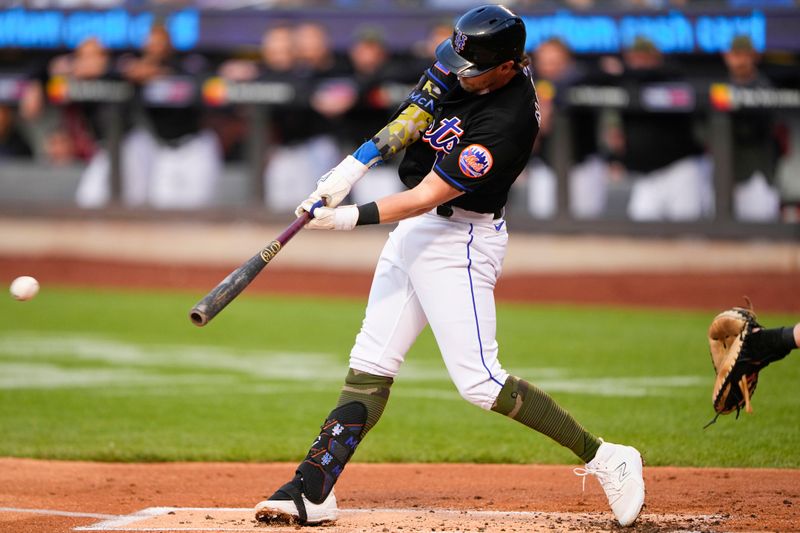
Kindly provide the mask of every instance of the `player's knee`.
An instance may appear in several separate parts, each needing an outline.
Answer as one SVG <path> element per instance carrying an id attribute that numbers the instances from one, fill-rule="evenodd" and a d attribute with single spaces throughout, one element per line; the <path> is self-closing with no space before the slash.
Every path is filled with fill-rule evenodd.
<path id="1" fill-rule="evenodd" d="M 497 389 L 489 386 L 489 380 L 469 383 L 465 382 L 457 382 L 456 386 L 461 397 L 470 403 L 479 407 L 485 410 L 489 410 L 494 402 L 496 395 Z M 494 390 L 494 394 L 490 393 L 490 390 Z"/>
<path id="2" fill-rule="evenodd" d="M 351 351 L 349 361 L 349 368 L 368 374 L 390 378 L 394 378 L 397 374 L 404 358 L 404 354 L 400 353 L 389 353 L 383 348 L 375 344 L 374 340 L 370 338 L 362 332 L 358 336 L 356 342 Z"/>
<path id="3" fill-rule="evenodd" d="M 365 374 L 392 380 L 398 374 L 399 364 L 390 359 L 387 361 L 382 360 L 378 361 L 371 360 L 367 357 L 362 356 L 354 350 L 350 355 L 349 364 L 349 368 Z"/>
<path id="4" fill-rule="evenodd" d="M 474 405 L 481 407 L 482 405 L 482 399 L 480 394 L 476 393 L 476 391 L 469 389 L 459 389 L 459 393 L 463 399 Z"/>

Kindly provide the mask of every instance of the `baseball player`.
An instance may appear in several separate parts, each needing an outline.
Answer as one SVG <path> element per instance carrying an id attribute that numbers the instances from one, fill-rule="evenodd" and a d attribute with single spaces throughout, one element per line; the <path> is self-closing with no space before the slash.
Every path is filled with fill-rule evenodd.
<path id="1" fill-rule="evenodd" d="M 363 323 L 350 355 L 350 368 L 337 405 L 328 416 L 294 478 L 256 506 L 256 518 L 263 522 L 286 521 L 313 524 L 336 520 L 338 513 L 333 487 L 359 443 L 378 420 L 386 404 L 393 381 L 408 350 L 426 324 L 430 324 L 450 376 L 463 398 L 480 407 L 506 415 L 558 441 L 587 463 L 578 475 L 597 475 L 619 523 L 626 525 L 636 520 L 645 499 L 641 456 L 635 448 L 604 442 L 587 431 L 541 389 L 505 371 L 498 360 L 494 287 L 501 270 L 508 237 L 503 211 L 510 187 L 527 163 L 539 126 L 538 103 L 524 52 L 525 32 L 523 21 L 504 6 L 490 5 L 472 9 L 457 20 L 452 37 L 441 43 L 436 51 L 437 62 L 426 72 L 393 121 L 320 180 L 317 188 L 297 209 L 313 214 L 309 228 L 351 230 L 358 225 L 398 222 L 379 258 Z M 408 189 L 363 205 L 337 206 L 369 168 L 405 147 L 406 151 L 398 173 Z"/>

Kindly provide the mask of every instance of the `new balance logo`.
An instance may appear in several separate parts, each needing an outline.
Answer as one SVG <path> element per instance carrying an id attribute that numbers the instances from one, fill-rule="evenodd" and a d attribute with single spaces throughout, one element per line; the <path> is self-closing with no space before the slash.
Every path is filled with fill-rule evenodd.
<path id="1" fill-rule="evenodd" d="M 625 480 L 630 474 L 630 473 L 627 469 L 627 463 L 623 461 L 618 467 L 614 469 L 614 473 L 615 472 L 619 471 L 619 481 L 621 482 Z"/>

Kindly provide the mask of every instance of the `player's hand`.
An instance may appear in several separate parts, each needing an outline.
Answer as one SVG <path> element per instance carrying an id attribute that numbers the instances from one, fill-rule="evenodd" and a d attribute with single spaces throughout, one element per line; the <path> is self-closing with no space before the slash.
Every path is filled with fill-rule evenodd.
<path id="1" fill-rule="evenodd" d="M 356 226 L 359 215 L 358 207 L 355 205 L 348 205 L 335 208 L 323 207 L 315 207 L 312 214 L 314 218 L 305 226 L 312 229 L 337 230 L 346 231 L 352 230 Z"/>
<path id="2" fill-rule="evenodd" d="M 368 167 L 349 154 L 345 159 L 318 180 L 317 187 L 306 200 L 301 203 L 295 210 L 296 216 L 301 216 L 304 211 L 310 212 L 313 205 L 321 199 L 326 199 L 326 207 L 333 208 L 339 205 L 349 193 L 353 185 L 368 171 Z"/>
<path id="3" fill-rule="evenodd" d="M 328 202 L 321 202 L 321 198 L 317 195 L 315 191 L 306 199 L 295 209 L 295 215 L 298 217 L 302 216 L 305 212 L 311 213 L 316 210 L 315 206 L 326 205 Z"/>

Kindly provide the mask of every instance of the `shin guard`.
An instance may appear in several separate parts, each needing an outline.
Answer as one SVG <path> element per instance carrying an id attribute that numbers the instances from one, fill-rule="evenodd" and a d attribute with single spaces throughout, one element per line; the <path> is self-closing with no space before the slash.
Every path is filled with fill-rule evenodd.
<path id="1" fill-rule="evenodd" d="M 367 418 L 367 410 L 363 403 L 354 401 L 336 407 L 328 416 L 306 457 L 297 469 L 295 478 L 277 491 L 270 499 L 297 499 L 301 492 L 311 503 L 320 504 L 327 498 L 335 483 L 360 441 Z"/>

